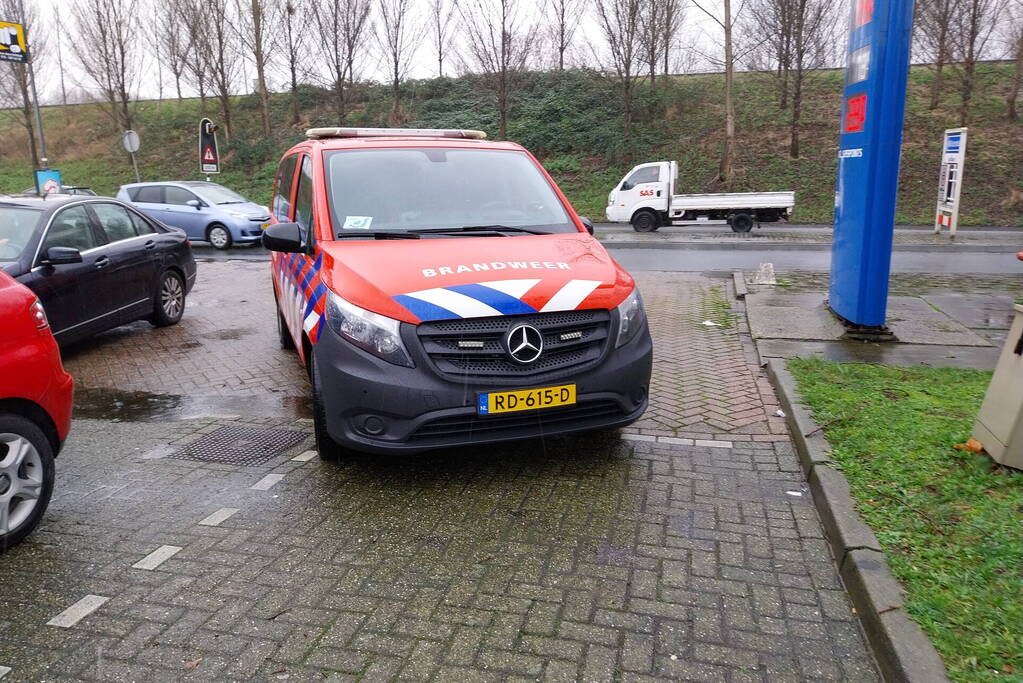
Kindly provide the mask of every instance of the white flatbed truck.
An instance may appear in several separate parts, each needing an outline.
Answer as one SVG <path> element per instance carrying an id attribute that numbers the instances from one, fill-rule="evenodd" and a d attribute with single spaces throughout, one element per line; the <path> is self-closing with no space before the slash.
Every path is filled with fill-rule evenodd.
<path id="1" fill-rule="evenodd" d="M 760 223 L 789 219 L 794 209 L 795 192 L 725 193 L 676 195 L 677 161 L 661 161 L 637 165 L 610 191 L 606 215 L 609 222 L 631 223 L 637 232 L 652 232 L 665 225 L 729 225 L 734 232 L 745 233 Z"/>

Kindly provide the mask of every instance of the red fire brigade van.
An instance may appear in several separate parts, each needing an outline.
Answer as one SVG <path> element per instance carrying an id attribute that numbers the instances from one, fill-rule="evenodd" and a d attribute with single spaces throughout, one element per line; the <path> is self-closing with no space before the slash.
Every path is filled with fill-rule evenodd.
<path id="1" fill-rule="evenodd" d="M 537 160 L 518 144 L 486 141 L 478 130 L 314 129 L 282 157 L 275 182 L 271 222 L 262 241 L 272 254 L 272 272 L 281 345 L 297 349 L 311 376 L 316 440 L 322 458 L 336 461 L 347 448 L 372 452 L 407 452 L 625 426 L 639 418 L 647 406 L 652 347 L 641 299 L 632 279 L 591 235 L 592 223 L 578 216 Z"/>

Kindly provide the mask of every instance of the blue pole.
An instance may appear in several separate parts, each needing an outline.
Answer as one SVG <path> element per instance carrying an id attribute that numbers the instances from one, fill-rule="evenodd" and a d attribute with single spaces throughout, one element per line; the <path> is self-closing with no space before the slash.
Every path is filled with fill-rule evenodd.
<path id="1" fill-rule="evenodd" d="M 852 0 L 846 76 L 843 92 L 829 302 L 832 311 L 856 328 L 881 329 L 885 324 L 907 83 L 914 0 Z"/>

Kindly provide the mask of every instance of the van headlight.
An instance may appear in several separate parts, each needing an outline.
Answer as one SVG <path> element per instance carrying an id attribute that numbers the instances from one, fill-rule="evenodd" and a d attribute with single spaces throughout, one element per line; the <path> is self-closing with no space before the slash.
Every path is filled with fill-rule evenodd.
<path id="1" fill-rule="evenodd" d="M 393 364 L 408 367 L 415 367 L 402 342 L 399 321 L 361 308 L 345 300 L 333 292 L 328 290 L 327 296 L 326 319 L 327 325 L 337 334 L 354 345 Z"/>
<path id="2" fill-rule="evenodd" d="M 632 292 L 617 308 L 619 320 L 619 325 L 616 348 L 622 346 L 635 338 L 643 326 L 645 317 L 642 301 L 638 288 L 634 288 Z"/>

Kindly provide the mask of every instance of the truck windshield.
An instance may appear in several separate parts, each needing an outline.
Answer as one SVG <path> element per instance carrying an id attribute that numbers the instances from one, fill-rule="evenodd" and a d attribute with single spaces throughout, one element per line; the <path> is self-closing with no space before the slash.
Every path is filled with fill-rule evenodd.
<path id="1" fill-rule="evenodd" d="M 41 212 L 35 209 L 6 206 L 2 206 L 0 210 L 0 262 L 19 260 L 33 237 Z"/>
<path id="2" fill-rule="evenodd" d="M 418 148 L 378 149 L 367 150 L 338 150 L 325 152 L 326 179 L 329 189 L 334 231 L 338 236 L 373 231 L 401 231 L 463 228 L 467 226 L 505 226 L 543 233 L 568 233 L 577 231 L 550 184 L 526 154 L 514 151 L 449 148 Z"/>

